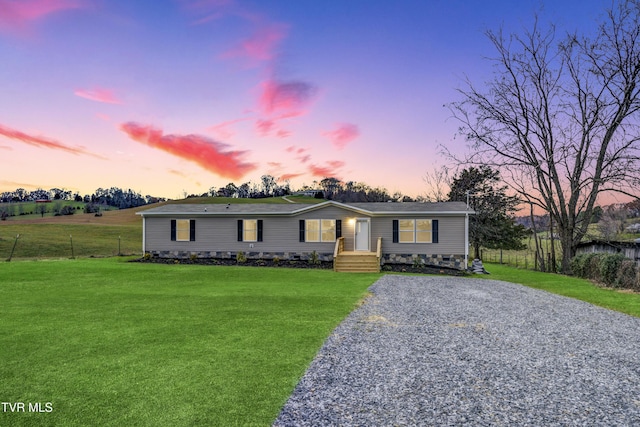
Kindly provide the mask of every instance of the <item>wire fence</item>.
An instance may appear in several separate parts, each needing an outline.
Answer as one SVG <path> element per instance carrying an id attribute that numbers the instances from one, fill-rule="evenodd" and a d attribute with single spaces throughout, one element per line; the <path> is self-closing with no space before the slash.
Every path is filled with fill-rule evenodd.
<path id="1" fill-rule="evenodd" d="M 481 261 L 486 262 L 504 264 L 518 268 L 530 270 L 540 270 L 539 260 L 534 251 L 506 251 L 483 249 L 481 251 Z M 559 271 L 560 265 L 561 254 L 556 254 L 556 266 L 555 270 L 552 268 L 552 261 L 551 254 L 545 252 L 545 261 L 544 268 L 548 271 Z"/>
<path id="2" fill-rule="evenodd" d="M 141 255 L 141 240 L 139 236 L 124 234 L 117 234 L 106 236 L 85 235 L 81 233 L 47 236 L 27 232 L 8 235 L 0 233 L 0 260 L 9 261 L 19 259 L 63 258 Z"/>

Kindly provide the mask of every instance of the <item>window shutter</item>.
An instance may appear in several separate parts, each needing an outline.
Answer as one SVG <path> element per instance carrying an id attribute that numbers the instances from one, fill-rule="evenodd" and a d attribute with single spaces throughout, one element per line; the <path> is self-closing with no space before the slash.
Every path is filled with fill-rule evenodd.
<path id="1" fill-rule="evenodd" d="M 398 243 L 399 241 L 399 221 L 397 220 L 393 220 L 392 239 L 393 243 Z"/>
<path id="2" fill-rule="evenodd" d="M 195 241 L 196 239 L 196 220 L 192 219 L 191 221 L 190 219 L 190 241 Z"/>
<path id="3" fill-rule="evenodd" d="M 262 242 L 263 240 L 263 220 L 257 220 L 257 240 L 258 242 Z"/>
<path id="4" fill-rule="evenodd" d="M 237 241 L 243 241 L 243 220 L 239 219 L 238 221 L 237 219 Z"/>
<path id="5" fill-rule="evenodd" d="M 341 225 L 342 221 L 338 219 L 336 221 L 336 239 L 342 237 L 342 232 Z"/>
<path id="6" fill-rule="evenodd" d="M 301 242 L 305 242 L 305 220 L 299 220 L 299 241 Z"/>
<path id="7" fill-rule="evenodd" d="M 171 224 L 170 231 L 171 241 L 176 241 L 176 220 L 174 219 L 171 220 Z"/>
<path id="8" fill-rule="evenodd" d="M 439 239 L 439 221 L 437 220 L 432 220 L 432 243 L 438 243 Z"/>

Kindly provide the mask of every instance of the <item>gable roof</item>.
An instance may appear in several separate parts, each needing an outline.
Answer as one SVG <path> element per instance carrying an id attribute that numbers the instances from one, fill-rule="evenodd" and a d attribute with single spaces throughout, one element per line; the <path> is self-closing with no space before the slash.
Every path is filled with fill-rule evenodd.
<path id="1" fill-rule="evenodd" d="M 136 213 L 142 216 L 226 216 L 248 215 L 255 216 L 294 216 L 306 212 L 323 209 L 329 206 L 334 206 L 357 213 L 370 216 L 378 216 L 420 214 L 457 215 L 468 213 L 473 215 L 474 211 L 467 209 L 465 202 L 447 202 L 431 203 L 411 202 L 393 203 L 379 202 L 357 203 L 343 203 L 332 201 L 328 201 L 318 204 L 267 204 L 263 203 L 229 204 L 168 204 Z"/>

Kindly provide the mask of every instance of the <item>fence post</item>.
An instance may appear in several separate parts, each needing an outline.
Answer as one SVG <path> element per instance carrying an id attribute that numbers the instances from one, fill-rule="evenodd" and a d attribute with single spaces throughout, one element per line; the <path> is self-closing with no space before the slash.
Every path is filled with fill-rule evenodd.
<path id="1" fill-rule="evenodd" d="M 74 254 L 74 250 L 73 245 L 72 235 L 70 235 L 71 252 L 71 258 L 73 259 L 75 258 Z"/>
<path id="2" fill-rule="evenodd" d="M 118 256 L 121 256 L 121 236 L 118 236 Z"/>
<path id="3" fill-rule="evenodd" d="M 16 249 L 17 242 L 19 238 L 19 236 L 21 235 L 17 234 L 9 257 L 7 260 L 7 262 L 10 262 L 14 253 L 15 247 Z"/>

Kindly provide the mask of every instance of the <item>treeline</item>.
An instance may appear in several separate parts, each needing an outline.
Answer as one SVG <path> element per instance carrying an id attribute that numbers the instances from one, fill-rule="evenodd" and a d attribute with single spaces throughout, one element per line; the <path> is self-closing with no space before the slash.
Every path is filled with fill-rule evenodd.
<path id="1" fill-rule="evenodd" d="M 314 181 L 311 186 L 305 185 L 295 190 L 291 188 L 289 183 L 280 184 L 276 178 L 270 175 L 263 175 L 258 183 L 249 181 L 239 185 L 230 183 L 223 187 L 211 187 L 208 193 L 200 194 L 192 194 L 185 197 L 221 197 L 254 198 L 279 197 L 294 194 L 302 194 L 342 202 L 377 202 L 400 201 L 414 201 L 414 199 L 399 192 L 390 194 L 386 188 L 369 186 L 365 183 L 352 181 L 344 181 L 331 177 L 325 178 L 320 181 Z M 420 197 L 417 201 L 425 201 Z"/>
<path id="2" fill-rule="evenodd" d="M 271 197 L 279 197 L 295 194 L 303 194 L 341 202 L 351 202 L 426 201 L 421 197 L 414 199 L 399 192 L 390 194 L 386 188 L 380 187 L 372 187 L 365 183 L 352 181 L 344 181 L 331 177 L 317 181 L 294 190 L 287 181 L 283 183 L 271 175 L 263 175 L 258 182 L 249 181 L 238 185 L 232 182 L 222 187 L 211 187 L 208 192 L 201 194 L 184 194 L 184 198 L 202 197 L 266 198 Z M 116 187 L 96 189 L 94 193 L 83 195 L 59 188 L 52 188 L 48 190 L 40 189 L 32 191 L 27 191 L 23 188 L 0 193 L 0 203 L 34 202 L 39 201 L 74 201 L 99 206 L 109 206 L 123 209 L 141 206 L 166 200 L 166 198 L 152 196 L 148 195 L 144 196 L 130 189 L 123 189 Z"/>
<path id="3" fill-rule="evenodd" d="M 82 195 L 64 189 L 54 188 L 47 190 L 41 189 L 37 189 L 33 191 L 27 191 L 22 188 L 11 191 L 0 193 L 0 203 L 36 202 L 37 201 L 70 201 L 83 202 L 89 204 L 109 206 L 121 209 L 135 207 L 166 200 L 165 198 L 156 197 L 148 195 L 144 196 L 130 189 L 125 190 L 117 187 L 112 187 L 107 189 L 99 188 L 92 194 Z"/>

